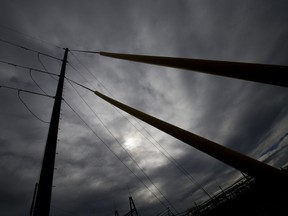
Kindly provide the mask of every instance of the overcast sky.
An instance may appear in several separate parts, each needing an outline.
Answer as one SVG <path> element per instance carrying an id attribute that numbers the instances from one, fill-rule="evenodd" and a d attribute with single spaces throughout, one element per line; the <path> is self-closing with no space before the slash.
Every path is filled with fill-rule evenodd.
<path id="1" fill-rule="evenodd" d="M 2 0 L 0 6 L 0 38 L 62 59 L 64 52 L 60 47 L 76 49 L 219 60 L 288 65 L 288 12 L 288 4 L 286 0 L 270 1 L 178 0 L 149 0 L 145 1 L 131 0 L 120 1 L 114 0 L 19 1 L 15 0 Z M 196 179 L 209 194 L 217 193 L 219 186 L 226 187 L 241 176 L 239 172 L 193 148 L 114 108 L 88 91 L 66 81 L 63 97 L 68 104 L 63 103 L 56 160 L 52 198 L 51 215 L 59 216 L 72 215 L 113 215 L 116 208 L 121 215 L 129 211 L 128 198 L 131 194 L 140 215 L 155 215 L 169 206 L 172 211 L 181 212 L 207 199 L 208 195 L 192 179 Z M 277 167 L 287 165 L 288 101 L 287 88 L 202 74 L 193 72 L 118 60 L 96 55 L 69 52 L 66 76 L 142 111 L 206 138 Z M 30 113 L 20 101 L 16 91 L 0 88 L 0 213 L 5 216 L 28 215 L 35 185 L 38 180 L 48 131 L 48 124 L 41 122 Z M 26 70 L 0 63 L 0 84 L 40 92 L 54 95 L 57 81 L 48 75 L 32 72 L 32 77 L 41 88 L 39 89 Z M 61 65 L 60 61 L 40 55 L 0 42 L 0 60 L 43 70 L 59 74 Z M 21 97 L 27 106 L 42 120 L 49 121 L 54 100 L 50 98 L 21 93 Z M 189 173 L 188 177 L 175 166 L 175 161 Z M 73 108 L 93 131 L 71 110 L 67 104 Z"/>

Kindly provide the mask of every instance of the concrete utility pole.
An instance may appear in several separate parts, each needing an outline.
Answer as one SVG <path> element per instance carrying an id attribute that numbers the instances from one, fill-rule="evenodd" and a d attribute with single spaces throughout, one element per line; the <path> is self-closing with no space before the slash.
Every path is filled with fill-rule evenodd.
<path id="1" fill-rule="evenodd" d="M 65 75 L 66 65 L 67 62 L 68 48 L 66 48 L 63 60 L 56 93 L 55 100 L 52 113 L 49 130 L 46 145 L 45 150 L 39 182 L 34 211 L 34 216 L 49 216 L 52 190 L 53 178 L 55 159 L 55 157 L 57 142 L 59 123 L 60 111 L 61 109 L 62 95 Z"/>

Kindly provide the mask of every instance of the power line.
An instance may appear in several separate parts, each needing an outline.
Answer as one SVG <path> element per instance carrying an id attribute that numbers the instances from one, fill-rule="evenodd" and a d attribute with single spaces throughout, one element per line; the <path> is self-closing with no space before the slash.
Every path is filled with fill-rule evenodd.
<path id="1" fill-rule="evenodd" d="M 54 76 L 58 76 L 59 78 L 59 75 L 57 74 L 42 70 L 38 69 L 25 66 L 24 66 L 17 64 L 1 60 L 0 59 L 0 63 L 6 64 L 12 66 L 21 68 L 30 70 L 35 71 L 41 73 L 48 74 Z"/>
<path id="2" fill-rule="evenodd" d="M 207 60 L 199 59 L 181 58 L 158 56 L 138 55 L 130 54 L 114 53 L 98 51 L 94 51 L 74 50 L 74 51 L 86 53 L 97 54 L 107 57 L 137 62 L 156 65 L 188 70 L 195 72 L 195 71 L 208 74 L 227 77 L 244 80 L 274 85 L 288 87 L 288 82 L 286 78 L 288 70 L 288 66 L 282 65 L 261 64 L 257 63 L 253 63 L 233 62 L 225 61 Z"/>
<path id="3" fill-rule="evenodd" d="M 21 102 L 32 115 L 40 121 L 44 123 L 50 123 L 48 122 L 43 120 L 38 117 L 28 106 L 21 97 L 20 93 L 23 92 L 24 92 L 36 95 L 43 96 L 47 97 L 54 98 L 54 96 L 51 96 L 47 94 L 44 94 L 31 91 L 18 88 L 11 87 L 7 86 L 0 85 L 0 88 L 4 88 L 12 90 L 18 91 L 18 97 Z"/>
<path id="4" fill-rule="evenodd" d="M 161 151 L 157 146 L 140 131 L 129 119 L 122 115 L 122 113 L 117 109 L 116 109 L 119 113 L 131 123 L 143 136 L 145 138 L 164 156 L 182 173 L 186 176 L 191 183 L 198 185 L 198 186 L 209 198 L 213 198 L 211 196 L 205 188 L 182 166 L 177 161 L 163 146 L 159 144 L 149 132 L 143 127 L 142 127 L 138 121 L 137 122 L 146 132 L 147 134 L 151 136 L 154 141 L 168 154 L 168 156 Z M 94 93 L 95 91 L 85 86 L 74 81 L 69 79 L 72 82 Z M 129 154 L 128 151 L 127 153 Z M 165 198 L 164 195 L 163 197 Z"/>
<path id="5" fill-rule="evenodd" d="M 147 130 L 143 127 L 140 124 L 136 119 L 136 121 L 146 132 L 147 134 L 151 136 L 154 141 L 168 154 L 168 156 L 161 151 L 153 142 L 149 139 L 126 117 L 117 109 L 113 106 L 119 113 L 133 125 L 135 129 L 139 131 L 139 133 L 155 147 L 161 154 L 165 157 L 182 173 L 186 176 L 191 183 L 198 185 L 203 192 L 210 198 L 212 198 L 211 196 L 205 188 L 190 174 L 189 173 L 184 167 L 180 165 L 177 161 L 163 146 L 159 144 Z M 90 91 L 94 93 L 95 91 L 81 84 L 70 79 L 69 80 L 77 85 Z"/>
<path id="6" fill-rule="evenodd" d="M 146 131 L 148 135 L 150 135 L 155 142 L 168 154 L 168 156 L 161 151 L 153 142 L 149 139 L 125 116 L 117 109 L 113 106 L 116 110 L 121 115 L 132 125 L 135 129 L 139 131 L 139 133 L 153 145 L 161 154 L 165 157 L 182 173 L 186 176 L 191 183 L 198 185 L 199 188 L 210 198 L 211 198 L 211 196 L 205 188 L 182 166 L 177 161 L 165 148 L 156 141 L 153 137 L 145 128 L 141 126 L 137 120 L 136 121 L 140 126 L 142 128 Z M 112 93 L 96 78 L 94 74 L 90 72 L 88 68 L 84 65 L 81 62 L 71 51 L 83 52 L 87 52 L 85 51 L 73 50 L 69 50 L 70 52 L 83 67 L 100 83 L 109 94 L 113 97 Z M 85 86 L 74 81 L 69 79 L 72 82 L 94 93 L 95 91 Z M 76 71 L 84 78 L 82 74 L 77 70 L 73 67 L 72 68 Z M 98 52 L 92 52 L 98 54 L 100 53 Z M 88 51 L 88 53 L 92 53 L 90 52 Z M 86 80 L 89 82 L 87 79 Z"/>
<path id="7" fill-rule="evenodd" d="M 139 124 L 142 129 L 144 129 L 147 134 L 163 149 L 167 155 L 166 155 L 155 145 L 150 141 L 159 151 L 161 153 L 173 164 L 175 165 L 177 169 L 185 175 L 192 183 L 197 184 L 208 197 L 212 199 L 212 197 L 204 187 L 190 174 L 189 173 L 182 165 L 178 163 L 176 159 L 158 142 L 150 133 L 147 129 L 140 124 L 138 120 L 134 117 L 134 118 L 138 124 Z"/>
<path id="8" fill-rule="evenodd" d="M 54 98 L 56 97 L 49 95 L 40 93 L 32 91 L 22 89 L 8 86 L 2 85 L 0 85 L 0 89 L 2 86 L 2 88 L 6 88 L 12 90 L 21 91 L 19 92 L 24 92 L 37 95 L 42 96 L 43 96 L 51 98 L 55 99 Z"/>
<path id="9" fill-rule="evenodd" d="M 72 80 L 72 79 L 65 77 L 68 81 L 72 82 L 77 85 L 82 87 L 83 88 L 84 88 L 94 93 L 95 91 L 90 88 L 87 87 L 77 82 Z"/>
<path id="10" fill-rule="evenodd" d="M 151 193 L 166 209 L 166 205 L 157 197 L 155 193 L 153 193 L 141 178 L 133 172 L 133 170 L 128 167 L 122 160 L 108 145 L 86 122 L 76 111 L 64 98 L 63 100 L 68 106 L 78 117 L 92 133 L 101 141 L 114 156 L 130 171 Z"/>
<path id="11" fill-rule="evenodd" d="M 1 28 L 14 32 L 18 34 L 25 35 L 23 36 L 28 37 L 34 40 L 36 40 L 40 42 L 48 45 L 53 46 L 59 49 L 63 49 L 63 47 L 61 47 L 52 43 L 48 42 L 44 40 L 31 35 L 20 31 L 18 30 L 13 29 L 13 28 L 2 25 L 0 25 Z"/>
<path id="12" fill-rule="evenodd" d="M 84 75 L 74 66 L 69 62 L 68 61 L 68 65 L 82 77 L 87 83 L 93 87 L 92 83 L 91 85 L 90 82 L 90 81 L 86 79 Z M 98 81 L 97 79 L 96 81 Z"/>
<path id="13" fill-rule="evenodd" d="M 28 106 L 21 97 L 20 94 L 20 92 L 22 91 L 18 90 L 18 97 L 19 99 L 29 112 L 36 118 L 40 121 L 44 123 L 45 123 L 49 124 L 50 122 L 45 121 L 38 117 Z"/>
<path id="14" fill-rule="evenodd" d="M 81 62 L 77 56 L 73 54 L 74 53 L 70 51 L 72 50 L 69 50 L 72 56 L 81 64 L 83 68 L 85 68 L 88 73 L 91 74 L 100 85 L 113 97 L 112 93 L 108 90 L 105 86 L 92 72 Z"/>
<path id="15" fill-rule="evenodd" d="M 243 172 L 253 177 L 264 184 L 271 184 L 270 179 L 277 185 L 281 185 L 288 180 L 288 174 L 283 172 L 276 168 L 233 150 L 200 136 L 192 133 L 167 122 L 161 120 L 153 116 L 147 114 L 139 110 L 133 108 L 111 98 L 95 90 L 95 95 L 96 95 L 112 105 L 113 105 L 153 126 L 183 142 L 225 163 L 230 166 Z M 269 180 L 267 180 L 267 176 L 270 176 Z"/>
<path id="16" fill-rule="evenodd" d="M 29 73 L 30 77 L 37 87 L 46 95 L 48 94 L 40 87 L 40 86 L 33 77 L 32 74 L 32 70 L 30 70 Z"/>
<path id="17" fill-rule="evenodd" d="M 94 114 L 104 127 L 108 132 L 121 147 L 127 154 L 129 157 L 136 165 L 139 169 L 144 175 L 151 183 L 157 190 L 170 206 L 174 209 L 176 213 L 178 212 L 171 202 L 167 199 L 157 186 L 153 183 L 152 179 L 148 176 L 140 166 L 138 163 L 132 156 L 123 146 L 120 142 L 113 134 L 111 131 L 105 124 L 97 114 L 85 100 L 79 93 L 75 87 L 71 84 L 69 80 L 68 81 L 70 85 L 71 85 L 78 95 L 82 100 L 89 108 Z"/>
<path id="18" fill-rule="evenodd" d="M 73 54 L 73 52 L 70 52 L 71 54 L 78 62 L 92 77 L 93 75 L 93 77 L 107 92 L 113 97 L 112 93 L 108 90 L 104 84 L 91 72 L 79 59 L 76 55 Z M 86 80 L 89 85 L 94 86 L 90 83 L 91 81 L 86 78 L 85 77 L 82 73 L 71 64 L 68 63 L 82 78 Z"/>
<path id="19" fill-rule="evenodd" d="M 70 51 L 78 52 L 83 53 L 97 54 L 101 54 L 101 51 L 93 51 L 81 50 L 71 49 Z"/>
<path id="20" fill-rule="evenodd" d="M 2 42 L 10 45 L 13 46 L 23 49 L 27 51 L 33 52 L 39 54 L 43 55 L 44 56 L 49 57 L 53 59 L 55 59 L 61 61 L 63 60 L 61 59 L 56 57 L 42 52 L 29 48 L 25 47 L 9 41 L 5 40 L 0 38 L 0 42 Z"/>
<path id="21" fill-rule="evenodd" d="M 38 52 L 37 57 L 37 58 L 39 62 L 45 71 L 48 72 L 48 71 L 45 66 L 43 62 L 42 62 L 40 58 L 40 54 Z M 55 78 L 50 74 L 49 74 L 51 78 L 57 81 L 59 81 Z"/>
<path id="22" fill-rule="evenodd" d="M 35 211 L 34 215 L 43 215 L 48 216 L 50 211 L 51 200 L 51 196 L 53 184 L 53 176 L 55 164 L 57 141 L 59 125 L 61 109 L 62 100 L 63 96 L 63 89 L 65 74 L 66 65 L 68 52 L 68 48 L 65 48 L 65 51 L 62 63 L 61 70 L 57 87 L 55 99 L 54 103 L 51 117 L 51 121 L 48 133 L 43 161 L 40 176 L 39 182 L 39 186 L 34 210 Z"/>

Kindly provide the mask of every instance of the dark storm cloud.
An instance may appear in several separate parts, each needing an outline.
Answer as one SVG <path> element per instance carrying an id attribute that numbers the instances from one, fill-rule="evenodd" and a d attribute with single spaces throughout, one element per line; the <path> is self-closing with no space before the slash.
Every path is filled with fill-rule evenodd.
<path id="1" fill-rule="evenodd" d="M 283 1 L 272 2 L 256 1 L 164 1 L 110 1 L 103 1 L 9 1 L 3 1 L 0 15 L 1 21 L 0 38 L 62 58 L 63 51 L 50 44 L 77 49 L 97 50 L 143 54 L 280 64 L 287 65 L 287 3 Z M 81 95 L 102 120 L 102 123 L 79 97 L 73 88 L 66 81 L 64 98 L 99 136 L 95 136 L 69 107 L 63 102 L 56 162 L 57 169 L 54 175 L 54 185 L 51 212 L 55 215 L 112 215 L 114 206 L 123 214 L 129 210 L 128 202 L 129 190 L 141 215 L 152 215 L 164 209 L 155 197 L 109 150 L 99 139 L 103 140 L 136 175 L 164 202 L 160 194 L 139 169 L 119 143 L 124 147 L 166 197 L 180 212 L 207 198 L 206 194 L 194 184 L 165 157 L 168 151 L 211 195 L 218 190 L 218 185 L 227 186 L 240 175 L 237 171 L 147 125 L 119 112 L 89 92 L 75 86 Z M 199 74 L 191 72 L 116 60 L 97 56 L 74 53 L 94 76 L 87 72 L 70 52 L 68 62 L 80 72 L 67 65 L 67 76 L 92 88 L 108 94 L 107 89 L 119 100 L 143 111 L 219 143 L 266 161 L 274 166 L 281 166 L 286 163 L 284 155 L 288 140 L 284 137 L 287 132 L 287 91 L 283 88 Z M 0 149 L 1 183 L 0 210 L 6 215 L 18 215 L 29 210 L 34 185 L 38 178 L 48 127 L 33 117 L 18 99 L 17 92 L 0 89 L 1 103 L 1 126 Z M 0 56 L 2 60 L 42 69 L 41 61 L 50 72 L 59 73 L 61 63 L 42 56 L 40 63 L 36 55 L 1 43 Z M 1 64 L 0 76 L 2 84 L 40 91 L 25 71 Z M 23 94 L 26 103 L 42 119 L 49 120 L 53 101 Z M 33 77 L 48 94 L 54 94 L 57 82 L 48 76 L 32 73 Z M 281 143 L 276 149 L 270 148 L 280 139 Z M 9 29 L 5 26 L 18 30 L 21 34 Z M 114 137 L 103 127 L 104 123 Z M 105 89 L 95 78 L 105 84 Z M 155 145 L 164 152 L 159 152 Z"/>

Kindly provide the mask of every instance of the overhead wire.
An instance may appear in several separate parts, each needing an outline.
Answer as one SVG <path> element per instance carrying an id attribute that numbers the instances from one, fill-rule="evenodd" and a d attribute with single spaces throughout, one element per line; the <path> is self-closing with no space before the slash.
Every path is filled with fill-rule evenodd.
<path id="1" fill-rule="evenodd" d="M 47 94 L 44 94 L 31 91 L 18 88 L 11 87 L 3 85 L 0 85 L 0 88 L 4 88 L 12 90 L 18 91 L 18 97 L 21 102 L 32 115 L 40 121 L 44 123 L 45 123 L 49 124 L 50 122 L 45 121 L 38 117 L 28 106 L 21 97 L 20 93 L 23 92 L 24 92 L 36 95 L 43 96 L 47 97 L 54 98 L 54 96 L 51 96 Z"/>
<path id="2" fill-rule="evenodd" d="M 59 75 L 57 74 L 42 70 L 38 69 L 25 66 L 24 66 L 17 64 L 1 60 L 0 59 L 0 63 L 6 64 L 12 66 L 21 68 L 35 71 L 36 72 L 47 74 L 54 76 L 58 76 L 59 78 Z"/>
<path id="3" fill-rule="evenodd" d="M 79 59 L 76 55 L 75 56 L 71 50 L 69 50 L 69 51 L 73 57 L 77 60 L 82 67 L 85 68 L 85 69 L 90 75 L 94 77 L 94 79 L 108 92 L 113 98 L 113 95 L 105 85 L 91 72 Z"/>
<path id="4" fill-rule="evenodd" d="M 134 124 L 115 107 L 113 106 L 117 112 L 125 118 L 138 132 L 149 142 L 165 157 L 182 173 L 185 175 L 192 184 L 196 184 L 209 198 L 213 198 L 212 197 L 208 191 L 197 181 L 195 177 L 194 177 L 180 164 L 177 161 L 160 143 L 156 141 L 156 140 L 139 122 L 135 117 L 133 117 L 140 126 L 143 130 L 144 129 L 149 136 L 167 153 L 167 155 L 162 152 L 149 138 L 144 135 L 142 131 L 137 128 Z M 70 52 L 81 65 L 96 79 L 96 81 L 100 83 L 103 87 L 112 97 L 113 99 L 113 94 L 107 89 L 103 83 L 99 81 L 95 75 L 83 64 L 81 62 L 71 51 L 84 52 L 84 53 L 87 51 L 73 50 L 69 50 Z M 92 92 L 94 92 L 95 91 L 87 87 L 72 80 L 69 80 L 72 82 Z M 83 78 L 85 78 L 88 83 L 90 82 L 77 70 L 76 70 L 74 66 L 73 69 L 79 73 Z M 89 50 L 88 53 L 92 53 Z M 95 53 L 100 53 L 98 52 L 92 52 Z"/>
<path id="5" fill-rule="evenodd" d="M 101 123 L 103 126 L 114 139 L 127 154 L 131 160 L 135 163 L 138 168 L 143 174 L 151 183 L 161 195 L 170 206 L 174 209 L 177 214 L 178 212 L 174 206 L 165 196 L 158 187 L 154 184 L 152 180 L 144 171 L 140 166 L 138 163 L 132 156 L 125 148 L 121 143 L 114 135 L 111 131 L 105 124 L 99 116 L 91 107 L 86 101 L 80 94 L 76 88 L 71 84 L 70 80 L 68 80 L 68 83 L 71 85 L 78 95 L 87 106 L 93 113 L 96 117 Z"/>
<path id="6" fill-rule="evenodd" d="M 194 177 L 180 164 L 177 161 L 159 142 L 140 124 L 136 118 L 136 122 L 140 125 L 141 128 L 145 130 L 148 135 L 161 147 L 166 154 L 165 154 L 160 150 L 158 146 L 153 143 L 149 138 L 145 136 L 142 131 L 137 128 L 134 124 L 116 108 L 113 106 L 127 121 L 129 121 L 134 128 L 139 131 L 140 134 L 149 142 L 165 157 L 182 173 L 186 176 L 191 183 L 196 184 L 209 198 L 213 198 L 212 197 L 206 189 L 197 181 L 195 177 Z M 77 82 L 70 79 L 69 80 L 77 85 L 90 91 L 94 93 L 95 91 Z"/>
<path id="7" fill-rule="evenodd" d="M 44 94 L 48 96 L 48 95 L 40 86 L 33 77 L 32 75 L 32 71 L 39 73 L 47 74 L 53 77 L 54 78 L 53 76 L 58 76 L 59 78 L 59 75 L 52 73 L 47 71 L 45 67 L 44 66 L 45 70 L 45 71 L 38 69 L 25 66 L 20 65 L 13 63 L 5 61 L 0 60 L 0 63 L 6 64 L 10 66 L 22 68 L 22 69 L 26 69 L 30 72 L 29 73 L 31 79 L 36 85 Z"/>
<path id="8" fill-rule="evenodd" d="M 183 58 L 160 56 L 139 55 L 131 54 L 115 53 L 98 51 L 94 51 L 74 50 L 74 51 L 86 53 L 97 54 L 107 57 L 124 60 L 143 63 L 174 68 L 178 69 L 182 69 L 190 71 L 203 73 L 207 74 L 227 77 L 237 79 L 256 82 L 268 84 L 285 87 L 288 87 L 288 83 L 286 78 L 288 70 L 288 65 L 277 65 L 265 64 L 253 63 L 235 62 L 227 61 L 207 60 L 201 59 Z"/>
<path id="9" fill-rule="evenodd" d="M 37 58 L 39 62 L 45 71 L 48 72 L 48 71 L 45 66 L 43 62 L 41 61 L 40 56 L 41 54 L 38 53 L 37 56 Z M 51 75 L 49 74 L 51 78 L 57 81 L 59 81 Z"/>
<path id="10" fill-rule="evenodd" d="M 83 53 L 97 54 L 101 54 L 101 51 L 93 51 L 83 50 L 71 49 L 71 51 Z"/>
<path id="11" fill-rule="evenodd" d="M 29 112 L 36 118 L 40 121 L 44 123 L 49 124 L 50 122 L 43 120 L 36 115 L 28 106 L 21 97 L 20 94 L 20 92 L 22 91 L 18 90 L 18 97 L 19 99 Z"/>
<path id="12" fill-rule="evenodd" d="M 140 130 L 125 116 L 117 109 L 113 106 L 116 110 L 121 115 L 137 130 L 138 130 L 140 134 L 142 134 L 144 138 L 157 148 L 157 150 L 171 162 L 178 170 L 186 176 L 191 183 L 196 184 L 209 198 L 213 198 L 212 197 L 208 191 L 197 181 L 195 177 L 194 177 L 180 164 L 177 161 L 159 142 L 157 142 L 155 138 L 143 127 L 135 117 L 133 117 L 143 130 L 145 130 L 148 135 L 167 153 L 165 154 L 149 139 L 143 134 L 141 130 Z M 86 70 L 96 79 L 111 96 L 112 98 L 114 97 L 112 93 L 107 89 L 103 83 L 99 81 L 93 73 L 91 73 L 89 69 L 84 65 L 81 62 L 73 53 L 73 51 L 76 52 L 89 53 L 100 54 L 100 51 L 95 51 L 75 50 L 69 50 L 70 52 Z M 90 91 L 95 92 L 94 91 L 80 84 L 81 87 L 85 88 Z M 73 81 L 75 84 L 78 84 Z M 82 74 L 79 72 L 78 70 L 79 74 Z"/>
<path id="13" fill-rule="evenodd" d="M 185 216 L 189 215 L 190 211 L 189 213 L 189 210 L 186 210 L 182 212 L 175 215 L 176 216 Z"/>
<path id="14" fill-rule="evenodd" d="M 47 57 L 57 60 L 61 61 L 63 60 L 59 58 L 51 55 L 49 54 L 44 53 L 30 48 L 23 46 L 17 44 L 6 40 L 0 38 L 0 42 L 6 43 L 6 44 L 20 48 L 25 50 L 28 51 L 38 54 L 40 54 Z"/>
<path id="15" fill-rule="evenodd" d="M 48 95 L 40 86 L 33 77 L 32 74 L 32 70 L 30 70 L 29 73 L 30 77 L 37 87 L 46 95 Z"/>
<path id="16" fill-rule="evenodd" d="M 59 46 L 52 43 L 46 41 L 37 37 L 31 35 L 20 31 L 18 30 L 13 29 L 13 28 L 2 25 L 0 25 L 1 28 L 14 32 L 18 34 L 25 35 L 23 36 L 28 37 L 34 40 L 36 40 L 42 43 L 55 47 L 59 49 L 63 49 L 63 48 Z"/>
<path id="17" fill-rule="evenodd" d="M 77 72 L 77 74 L 81 76 L 93 89 L 93 86 L 87 78 L 74 66 L 69 62 L 68 61 L 68 65 L 76 72 Z M 75 84 L 76 84 L 75 81 L 67 77 L 65 77 L 66 79 L 74 83 Z M 92 89 L 87 87 L 83 85 L 82 84 L 82 88 L 89 88 L 86 90 L 93 91 Z"/>
<path id="18" fill-rule="evenodd" d="M 60 77 L 58 76 L 60 75 L 52 73 L 47 71 L 45 67 L 45 71 L 38 69 L 25 66 L 20 65 L 13 63 L 5 61 L 0 60 L 0 63 L 6 64 L 10 66 L 18 67 L 23 69 L 27 69 L 29 72 L 30 77 L 32 80 L 42 92 L 46 95 L 48 95 L 40 86 L 33 77 L 32 75 L 32 71 L 39 73 L 46 74 L 47 74 L 53 77 L 54 80 L 54 77 L 52 76 L 56 76 Z"/>
<path id="19" fill-rule="evenodd" d="M 191 183 L 196 184 L 209 198 L 213 198 L 212 197 L 204 187 L 197 181 L 195 177 L 194 177 L 180 164 L 177 161 L 159 142 L 148 132 L 145 127 L 143 127 L 135 117 L 133 117 L 134 119 L 139 125 L 163 150 L 167 154 L 165 154 L 160 150 L 158 146 L 153 143 L 148 137 L 146 137 L 144 133 L 136 127 L 132 121 L 131 121 L 125 116 L 117 109 L 115 108 L 119 113 L 131 123 L 131 125 L 133 125 L 145 139 L 149 142 L 168 160 L 182 173 L 186 176 Z"/>
<path id="20" fill-rule="evenodd" d="M 161 151 L 158 147 L 151 142 L 170 162 L 175 165 L 177 169 L 181 172 L 194 184 L 198 185 L 203 192 L 210 198 L 212 199 L 212 197 L 208 191 L 197 181 L 195 177 L 194 177 L 180 164 L 177 161 L 161 144 L 157 141 L 147 129 L 140 124 L 138 120 L 134 117 L 134 118 L 136 121 L 140 126 L 163 150 L 169 157 L 168 157 L 162 152 Z"/>
<path id="21" fill-rule="evenodd" d="M 170 213 L 172 213 L 172 216 L 174 216 L 174 215 L 170 210 L 168 207 L 167 209 L 166 209 L 163 211 L 157 214 L 156 216 L 164 216 L 169 215 L 170 216 Z"/>
<path id="22" fill-rule="evenodd" d="M 55 96 L 53 96 L 49 95 L 36 92 L 28 90 L 26 90 L 19 88 L 12 87 L 4 85 L 0 85 L 0 89 L 2 86 L 2 88 L 6 88 L 12 90 L 20 91 L 28 93 L 37 95 L 42 96 L 48 97 L 51 98 L 53 98 L 54 100 Z"/>
<path id="23" fill-rule="evenodd" d="M 166 205 L 158 198 L 154 192 L 150 190 L 150 189 L 142 179 L 130 168 L 124 162 L 112 149 L 104 140 L 104 139 L 101 138 L 88 124 L 76 111 L 64 98 L 63 100 L 67 105 L 78 117 L 92 133 L 101 141 L 114 156 L 130 171 L 147 189 L 159 202 L 160 203 L 166 208 Z"/>
<path id="24" fill-rule="evenodd" d="M 146 131 L 146 132 L 166 153 L 165 155 L 149 138 L 144 135 L 142 131 L 137 128 L 122 112 L 115 107 L 113 106 L 115 110 L 127 120 L 141 135 L 149 142 L 165 157 L 182 173 L 183 173 L 192 184 L 196 184 L 209 198 L 213 198 L 212 197 L 208 191 L 198 182 L 196 178 L 191 175 L 182 165 L 178 163 L 176 159 L 150 134 L 139 122 L 135 117 L 133 117 L 140 126 L 140 127 Z M 112 93 L 107 89 L 103 83 L 99 81 L 95 75 L 80 61 L 77 56 L 73 54 L 73 51 L 80 52 L 86 52 L 91 53 L 91 51 L 72 50 L 68 50 L 76 60 L 88 71 L 105 90 L 112 96 L 112 99 L 114 97 Z M 69 80 L 72 82 L 94 93 L 94 90 L 91 89 L 87 87 L 72 80 Z M 75 72 L 76 71 L 83 77 L 82 73 L 81 73 L 77 70 L 74 68 Z M 95 51 L 97 52 L 93 52 L 93 53 L 100 54 L 100 52 Z M 89 83 L 87 79 L 85 80 Z"/>
<path id="25" fill-rule="evenodd" d="M 59 76 L 48 72 L 41 60 L 39 56 L 41 55 L 63 61 L 60 59 L 52 56 L 35 50 L 25 47 L 21 46 L 11 42 L 0 39 L 0 41 L 14 46 L 37 53 L 39 61 L 45 70 L 46 71 L 43 71 L 26 67 L 21 67 L 24 68 L 29 69 L 31 79 L 32 79 L 39 88 L 44 94 L 44 95 L 38 93 L 38 95 L 53 97 L 48 95 L 47 94 L 35 81 L 32 76 L 32 71 L 45 72 L 45 73 L 50 75 L 54 75 Z M 21 101 L 30 112 L 38 119 L 43 122 L 48 123 L 50 123 L 45 121 L 44 121 L 37 117 L 29 108 L 22 99 L 20 95 L 20 91 L 32 93 L 29 91 L 27 91 L 18 89 L 18 96 Z M 94 78 L 105 88 L 108 93 L 112 95 L 110 91 L 93 75 L 93 73 L 89 73 L 92 74 Z M 19 66 L 14 64 L 8 63 L 9 64 L 13 66 Z M 82 87 L 83 87 L 89 90 L 88 88 L 82 85 Z M 16 88 L 12 88 L 10 89 L 15 89 L 16 91 Z M 75 82 L 71 80 L 69 80 L 72 82 Z M 1 87 L 6 87 L 4 86 L 0 86 Z M 3 63 L 5 62 L 0 61 Z M 158 144 L 161 146 L 159 143 Z M 128 151 L 127 153 L 129 154 Z M 154 186 L 156 187 L 155 184 Z M 160 190 L 159 192 L 161 193 Z M 162 196 L 165 198 L 163 195 Z M 89 71 L 88 69 L 87 71 Z M 123 146 L 122 148 L 124 148 Z"/>
<path id="26" fill-rule="evenodd" d="M 83 88 L 84 88 L 94 93 L 95 91 L 90 88 L 83 85 L 67 77 L 65 77 L 68 81 L 72 82 L 77 85 L 82 87 Z"/>

